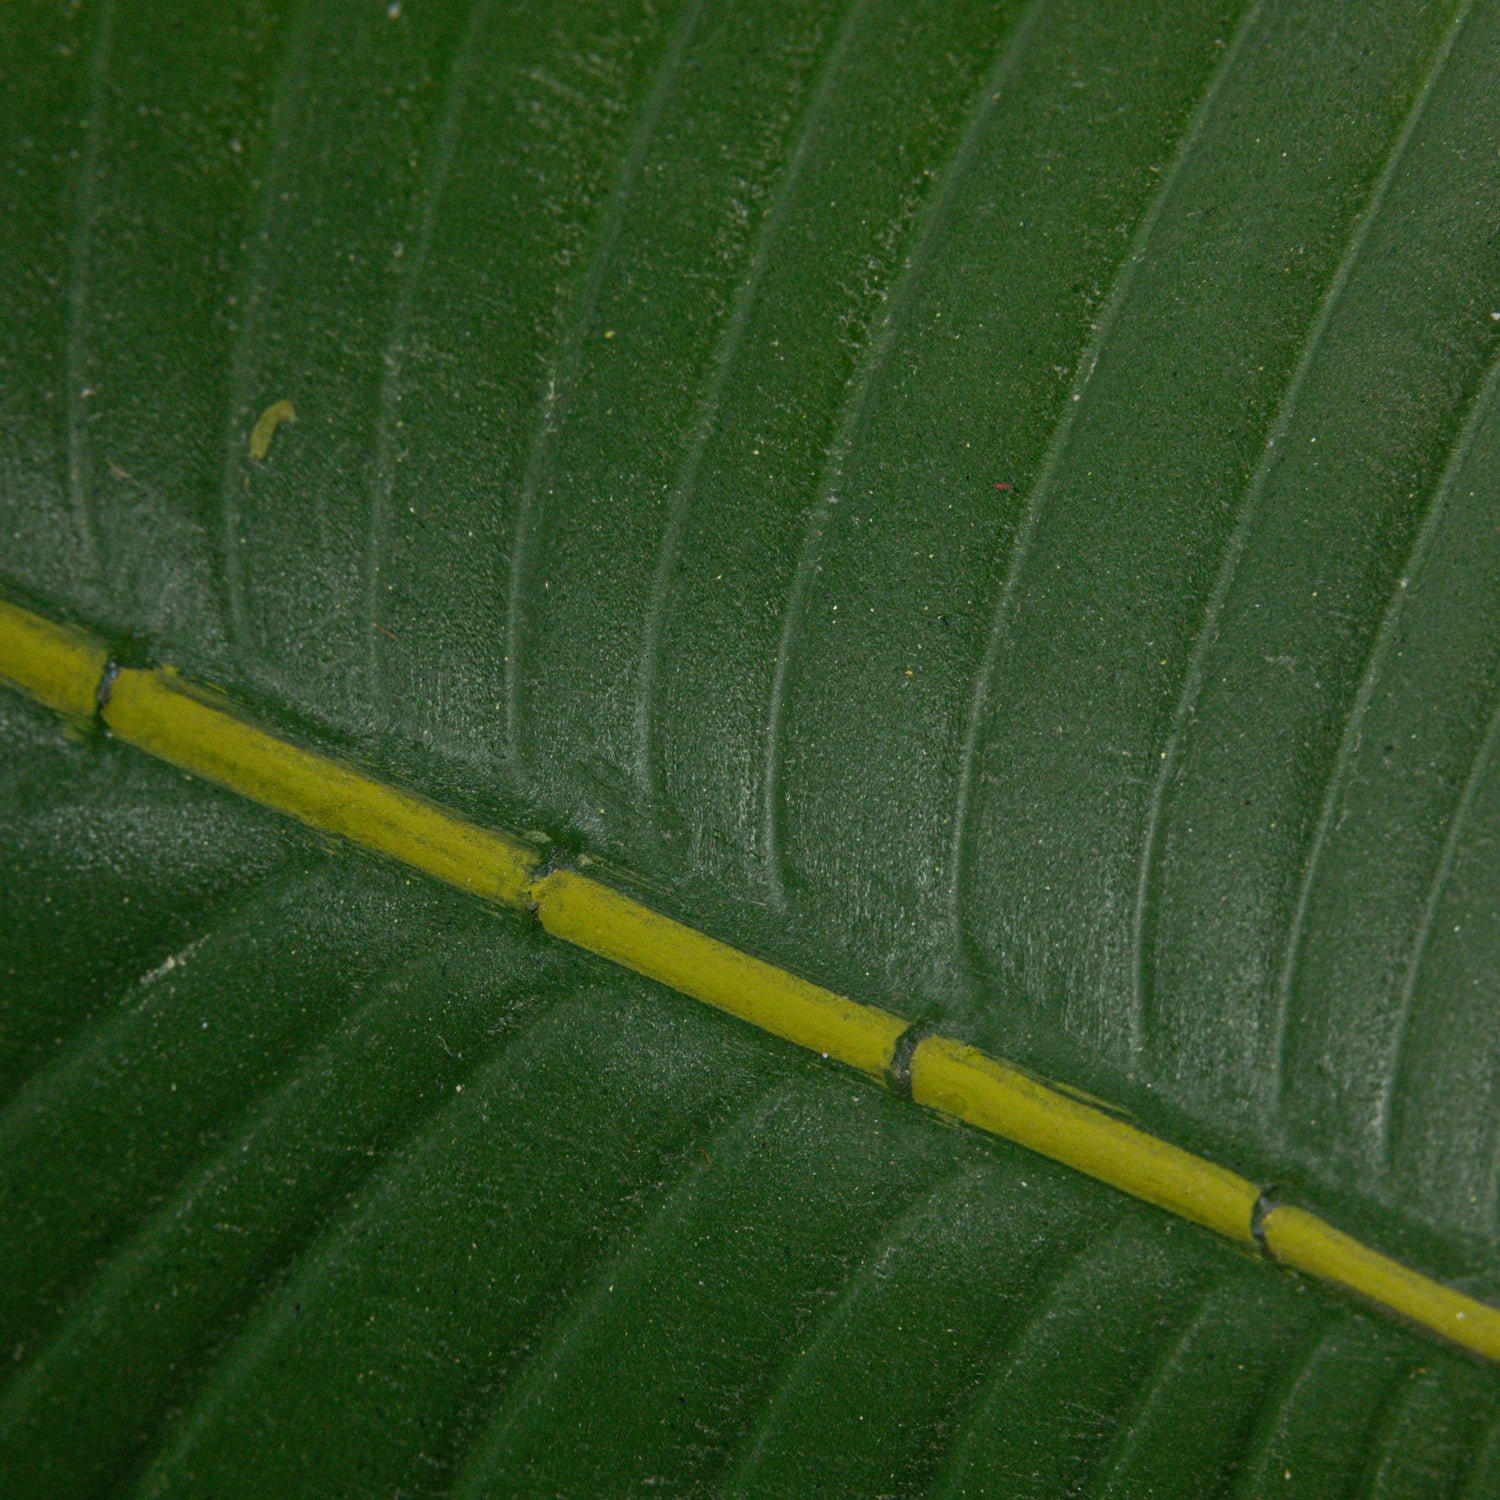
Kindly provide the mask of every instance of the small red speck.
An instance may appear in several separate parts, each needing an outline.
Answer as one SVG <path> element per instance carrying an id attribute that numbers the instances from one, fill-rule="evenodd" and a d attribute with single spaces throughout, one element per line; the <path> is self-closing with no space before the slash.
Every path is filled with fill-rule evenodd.
<path id="1" fill-rule="evenodd" d="M 1010 491 L 1013 487 L 1008 483 L 1004 483 L 998 482 L 993 485 L 994 489 L 1002 491 Z"/>

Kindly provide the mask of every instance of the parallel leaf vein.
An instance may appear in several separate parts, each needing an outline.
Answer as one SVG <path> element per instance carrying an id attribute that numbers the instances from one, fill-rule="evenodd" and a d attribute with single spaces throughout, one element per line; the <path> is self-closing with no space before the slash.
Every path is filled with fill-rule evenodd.
<path id="1" fill-rule="evenodd" d="M 594 320 L 606 276 L 636 187 L 673 85 L 681 71 L 685 53 L 700 16 L 703 0 L 685 0 L 629 141 L 568 325 L 559 341 L 536 412 L 515 514 L 506 607 L 504 681 L 506 753 L 513 766 L 519 766 L 522 754 L 522 653 L 524 649 L 526 592 L 538 525 L 537 512 L 553 470 L 558 435 L 567 418 L 569 401 L 581 363 L 585 340 Z"/>
<path id="2" fill-rule="evenodd" d="M 638 674 L 634 730 L 636 782 L 648 808 L 654 809 L 659 802 L 660 772 L 655 743 L 657 679 L 663 627 L 700 466 L 717 421 L 720 407 L 777 235 L 785 219 L 812 142 L 832 94 L 842 64 L 867 1 L 851 0 L 804 115 L 799 137 L 759 223 L 746 268 L 733 295 L 730 315 L 718 338 L 709 377 L 700 396 L 691 437 L 674 482 L 652 582 Z"/>
<path id="3" fill-rule="evenodd" d="M 302 121 L 302 104 L 307 85 L 313 40 L 326 0 L 303 0 L 297 10 L 277 74 L 268 124 L 269 156 L 259 182 L 253 185 L 255 208 L 251 239 L 243 254 L 236 300 L 236 329 L 228 363 L 224 458 L 219 492 L 225 617 L 229 641 L 243 652 L 256 652 L 259 642 L 252 642 L 241 535 L 239 492 L 245 483 L 243 422 L 252 402 L 252 385 L 266 302 L 273 279 L 273 253 L 292 208 L 283 184 L 291 169 L 290 159 Z"/>
<path id="4" fill-rule="evenodd" d="M 377 636 L 383 547 L 395 478 L 394 419 L 402 397 L 402 375 L 412 318 L 454 156 L 474 70 L 476 44 L 489 14 L 490 0 L 470 0 L 465 30 L 448 72 L 435 140 L 423 181 L 417 239 L 411 259 L 405 266 L 381 361 L 381 380 L 377 406 L 374 459 L 370 478 L 364 563 L 364 626 L 371 698 L 383 707 L 383 656 Z"/>
<path id="5" fill-rule="evenodd" d="M 762 873 L 775 903 L 785 906 L 786 878 L 784 839 L 785 800 L 782 792 L 789 685 L 797 638 L 820 562 L 823 540 L 845 464 L 862 421 L 868 400 L 893 346 L 899 321 L 924 268 L 932 239 L 944 216 L 950 199 L 1014 71 L 1040 23 L 1047 0 L 1032 0 L 1015 29 L 1002 43 L 918 225 L 912 246 L 886 296 L 886 310 L 847 388 L 835 436 L 827 452 L 821 496 L 808 513 L 804 535 L 784 611 L 767 707 L 762 780 Z"/>
<path id="6" fill-rule="evenodd" d="M 1097 1270 L 1111 1264 L 1124 1236 L 1118 1228 L 1100 1238 L 1065 1248 L 1057 1257 L 1050 1281 L 1034 1301 L 1024 1322 L 1011 1332 L 1003 1348 L 997 1351 L 995 1370 L 982 1398 L 975 1404 L 964 1427 L 951 1444 L 946 1471 L 930 1493 L 948 1500 L 967 1492 L 960 1488 L 969 1455 L 980 1432 L 993 1426 L 992 1413 L 1006 1392 L 1012 1390 L 1016 1363 L 1021 1352 L 1036 1342 L 1044 1328 L 1051 1322 L 1066 1291 L 1076 1283 L 1086 1283 Z"/>
<path id="7" fill-rule="evenodd" d="M 759 1463 L 779 1415 L 806 1369 L 819 1357 L 827 1341 L 846 1323 L 885 1263 L 933 1211 L 934 1205 L 951 1191 L 958 1192 L 984 1175 L 981 1167 L 958 1168 L 939 1179 L 898 1217 L 866 1250 L 860 1262 L 846 1280 L 837 1297 L 827 1302 L 800 1342 L 801 1348 L 783 1368 L 774 1390 L 763 1403 L 759 1420 L 745 1443 L 743 1457 L 722 1486 L 723 1494 L 740 1494 Z"/>
<path id="8" fill-rule="evenodd" d="M 992 680 L 1003 651 L 1020 578 L 1039 525 L 1041 513 L 1089 400 L 1093 377 L 1111 339 L 1157 225 L 1185 165 L 1197 147 L 1223 87 L 1261 13 L 1262 0 L 1254 0 L 1240 20 L 1180 138 L 1173 159 L 1157 185 L 1111 284 L 1101 316 L 1081 359 L 1072 390 L 1054 427 L 1044 459 L 1028 497 L 1025 514 L 1012 544 L 985 650 L 972 683 L 957 776 L 949 845 L 948 904 L 954 941 L 961 950 L 967 947 L 961 910 L 975 772 Z"/>
<path id="9" fill-rule="evenodd" d="M 1422 906 L 1422 915 L 1406 967 L 1396 1011 L 1396 1023 L 1391 1058 L 1375 1108 L 1382 1164 L 1389 1170 L 1393 1151 L 1393 1104 L 1403 1096 L 1402 1083 L 1409 1070 L 1409 1043 L 1417 987 L 1433 934 L 1441 901 L 1453 874 L 1469 819 L 1491 766 L 1500 736 L 1500 696 L 1495 700 L 1483 735 L 1478 739 L 1463 790 L 1452 817 Z"/>
<path id="10" fill-rule="evenodd" d="M 1270 1046 L 1271 1108 L 1279 1107 L 1284 1077 L 1291 999 L 1308 906 L 1321 858 L 1335 823 L 1335 816 L 1386 650 L 1394 632 L 1400 609 L 1401 580 L 1420 562 L 1438 505 L 1446 494 L 1457 457 L 1455 449 L 1419 528 L 1403 569 L 1393 585 L 1394 595 L 1370 650 L 1354 700 L 1346 714 L 1341 743 L 1327 781 L 1322 806 L 1302 866 L 1302 874 L 1279 977 Z M 1335 285 L 1341 292 L 1351 266 L 1363 247 L 1392 180 L 1446 66 L 1474 2 L 1463 0 L 1437 49 L 1386 160 L 1369 207 L 1357 227 Z M 1471 421 L 1458 440 L 1465 450 L 1474 429 Z M 1270 453 L 1262 460 L 1262 470 L 1269 470 Z M 1299 366 L 1295 387 L 1305 371 Z"/>
<path id="11" fill-rule="evenodd" d="M 96 573 L 101 564 L 93 512 L 88 444 L 90 293 L 93 239 L 98 208 L 104 134 L 109 105 L 116 0 L 101 0 L 88 69 L 89 89 L 84 126 L 84 144 L 73 208 L 68 254 L 66 372 L 66 456 L 68 489 L 74 522 L 88 572 Z"/>
<path id="12" fill-rule="evenodd" d="M 511 1438 L 551 1384 L 552 1378 L 576 1343 L 587 1334 L 612 1291 L 656 1247 L 686 1209 L 700 1183 L 713 1170 L 710 1159 L 733 1150 L 759 1130 L 792 1096 L 791 1085 L 768 1088 L 748 1101 L 732 1119 L 703 1144 L 701 1162 L 695 1154 L 670 1188 L 660 1196 L 649 1217 L 630 1231 L 627 1242 L 597 1270 L 589 1287 L 577 1296 L 545 1345 L 529 1362 L 529 1372 L 507 1390 L 454 1484 L 456 1500 L 485 1494 L 488 1481 Z"/>

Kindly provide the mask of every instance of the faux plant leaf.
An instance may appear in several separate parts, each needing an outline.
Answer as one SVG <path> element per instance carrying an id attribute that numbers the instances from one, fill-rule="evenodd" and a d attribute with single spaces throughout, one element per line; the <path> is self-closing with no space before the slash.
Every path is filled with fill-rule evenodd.
<path id="1" fill-rule="evenodd" d="M 751 952 L 1082 1089 L 1476 1297 L 1500 1298 L 1500 766 L 1500 238 L 1500 4 L 830 3 L 169 5 L 14 0 L 0 16 L 0 576 L 8 595 L 214 684 L 290 738 L 624 873 L 660 907 Z M 6 693 L 0 697 L 0 1039 L 0 1488 L 18 1493 L 1497 1495 L 1500 1383 L 1493 1369 L 1061 1167 L 979 1136 L 405 870 L 339 847 Z"/>

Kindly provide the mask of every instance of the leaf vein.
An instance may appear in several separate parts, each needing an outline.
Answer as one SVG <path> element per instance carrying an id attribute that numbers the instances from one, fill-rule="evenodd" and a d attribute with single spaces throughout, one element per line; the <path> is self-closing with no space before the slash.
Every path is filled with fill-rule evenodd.
<path id="1" fill-rule="evenodd" d="M 636 780 L 649 809 L 659 802 L 660 776 L 654 730 L 661 637 L 700 465 L 716 424 L 724 393 L 778 232 L 785 217 L 811 143 L 867 0 L 851 0 L 804 116 L 799 138 L 758 226 L 747 268 L 734 293 L 731 313 L 717 342 L 709 379 L 700 399 L 690 442 L 677 474 L 653 578 L 638 674 L 634 727 Z"/>
<path id="2" fill-rule="evenodd" d="M 90 317 L 89 298 L 93 234 L 98 211 L 104 130 L 108 109 L 116 0 L 102 0 L 89 61 L 89 91 L 84 124 L 84 147 L 73 210 L 68 249 L 66 364 L 66 453 L 68 489 L 74 524 L 83 550 L 86 571 L 97 574 L 100 562 L 90 484 L 87 402 Z"/>
<path id="3" fill-rule="evenodd" d="M 1391 1165 L 1393 1128 L 1392 1119 L 1393 1104 L 1402 1096 L 1402 1083 L 1409 1068 L 1408 1057 L 1416 988 L 1435 928 L 1438 909 L 1453 872 L 1466 826 L 1500 740 L 1500 696 L 1489 714 L 1485 732 L 1479 740 L 1423 904 L 1421 920 L 1409 956 L 1397 1006 L 1396 1023 L 1391 1059 L 1375 1107 L 1382 1165 L 1388 1169 Z"/>
<path id="4" fill-rule="evenodd" d="M 402 397 L 402 374 L 412 316 L 450 172 L 474 70 L 474 52 L 490 8 L 490 0 L 469 0 L 468 18 L 459 48 L 450 66 L 429 171 L 424 174 L 423 198 L 416 243 L 410 263 L 405 267 L 382 358 L 364 554 L 364 617 L 369 685 L 372 698 L 378 705 L 383 695 L 382 653 L 377 635 L 381 611 L 379 589 L 383 548 L 395 478 L 394 415 Z"/>
<path id="5" fill-rule="evenodd" d="M 1386 612 L 1344 723 L 1344 732 L 1328 778 L 1323 804 L 1302 867 L 1302 875 L 1277 989 L 1277 1006 L 1271 1034 L 1271 1109 L 1280 1107 L 1284 1078 L 1292 996 L 1308 908 L 1317 871 L 1334 824 L 1334 815 L 1359 743 L 1359 735 L 1379 673 L 1381 655 L 1401 607 L 1398 599 Z M 1359 254 L 1397 168 L 1437 86 L 1473 5 L 1473 0 L 1464 0 L 1447 30 L 1382 169 L 1370 207 L 1355 234 L 1346 263 Z M 1424 556 L 1438 500 L 1447 492 L 1455 466 L 1451 459 L 1414 541 L 1401 578 Z M 1469 424 L 1463 446 L 1473 440 L 1473 423 Z"/>
<path id="6" fill-rule="evenodd" d="M 571 1348 L 585 1334 L 616 1283 L 657 1244 L 689 1202 L 699 1183 L 713 1170 L 709 1159 L 730 1150 L 755 1131 L 791 1097 L 791 1084 L 765 1090 L 746 1104 L 732 1120 L 715 1132 L 700 1149 L 701 1163 L 696 1155 L 657 1202 L 647 1220 L 628 1231 L 628 1241 L 596 1271 L 590 1286 L 573 1301 L 542 1350 L 530 1362 L 530 1374 L 506 1391 L 454 1483 L 452 1493 L 458 1500 L 486 1493 L 486 1484 L 513 1433 L 536 1403 Z"/>
<path id="7" fill-rule="evenodd" d="M 1271 1054 L 1272 1108 L 1279 1107 L 1291 1044 L 1290 1011 L 1297 966 L 1301 956 L 1307 914 L 1320 863 L 1336 821 L 1336 816 L 1359 745 L 1363 728 L 1387 655 L 1393 646 L 1406 595 L 1403 581 L 1415 577 L 1425 558 L 1433 534 L 1485 416 L 1500 391 L 1500 360 L 1497 356 L 1453 444 L 1443 472 L 1427 501 L 1426 512 L 1392 588 L 1391 596 L 1345 722 L 1340 746 L 1329 776 L 1319 816 L 1306 857 L 1278 986 Z M 1402 1012 L 1409 1008 L 1410 994 L 1403 991 Z M 1379 1109 L 1383 1121 L 1389 1100 L 1389 1093 Z"/>
<path id="8" fill-rule="evenodd" d="M 722 1486 L 722 1492 L 731 1495 L 741 1492 L 758 1463 L 775 1424 L 775 1418 L 793 1390 L 798 1379 L 840 1325 L 846 1322 L 861 1297 L 869 1288 L 879 1268 L 910 1235 L 946 1193 L 978 1180 L 984 1173 L 981 1167 L 957 1168 L 941 1178 L 916 1201 L 866 1251 L 858 1268 L 846 1281 L 836 1298 L 827 1303 L 801 1342 L 802 1346 L 784 1368 L 775 1388 L 764 1403 L 755 1429 L 746 1441 L 743 1458 Z"/>
<path id="9" fill-rule="evenodd" d="M 1282 453 L 1301 392 L 1383 207 L 1391 184 L 1445 66 L 1472 0 L 1465 0 L 1435 54 L 1423 82 L 1389 146 L 1374 185 L 1310 325 L 1254 475 L 1245 492 L 1193 648 L 1148 805 L 1132 925 L 1132 1043 L 1136 1054 L 1146 1045 L 1151 996 L 1146 977 L 1148 931 L 1154 906 L 1152 894 L 1168 788 L 1177 769 L 1184 736 L 1202 689 L 1207 659 L 1272 471 Z"/>
<path id="10" fill-rule="evenodd" d="M 1119 1226 L 1100 1238 L 1067 1249 L 1058 1256 L 1051 1282 L 1037 1297 L 1025 1322 L 1012 1333 L 999 1353 L 994 1374 L 983 1397 L 972 1409 L 969 1419 L 950 1447 L 947 1465 L 938 1487 L 934 1486 L 930 1494 L 951 1497 L 962 1492 L 958 1488 L 969 1451 L 979 1430 L 988 1424 L 989 1414 L 1009 1387 L 1018 1356 L 1036 1333 L 1051 1321 L 1060 1296 L 1075 1279 L 1086 1279 L 1095 1269 L 1108 1267 L 1118 1252 L 1124 1233 Z"/>
<path id="11" fill-rule="evenodd" d="M 272 278 L 272 247 L 280 237 L 278 231 L 290 209 L 288 196 L 281 191 L 294 134 L 301 124 L 299 103 L 307 81 L 315 19 L 325 0 L 302 0 L 278 72 L 268 123 L 269 159 L 255 192 L 258 199 L 250 244 L 244 257 L 237 298 L 238 322 L 229 360 L 224 456 L 219 496 L 227 633 L 231 642 L 243 651 L 252 647 L 242 548 L 238 487 L 244 478 L 242 425 L 251 403 L 251 381 L 264 305 Z"/>
<path id="12" fill-rule="evenodd" d="M 783 776 L 786 752 L 788 693 L 797 637 L 820 561 L 830 508 L 871 391 L 894 343 L 896 327 L 952 193 L 1019 60 L 1039 25 L 1047 0 L 1031 0 L 1019 23 L 998 47 L 996 58 L 978 91 L 978 99 L 948 159 L 887 300 L 887 309 L 849 385 L 836 434 L 827 454 L 822 495 L 809 512 L 783 618 L 767 707 L 762 782 L 762 870 L 773 900 L 781 907 L 786 903 Z"/>
<path id="13" fill-rule="evenodd" d="M 1240 1475 L 1235 1490 L 1236 1500 L 1254 1500 L 1265 1493 L 1264 1472 L 1274 1443 L 1283 1432 L 1286 1418 L 1318 1364 L 1319 1359 L 1331 1336 L 1331 1328 L 1314 1326 L 1296 1361 L 1281 1383 L 1280 1392 L 1259 1433 L 1240 1466 Z"/>
<path id="14" fill-rule="evenodd" d="M 536 537 L 538 500 L 553 468 L 557 436 L 567 417 L 569 396 L 581 362 L 585 337 L 591 325 L 628 206 L 702 8 L 703 0 L 687 0 L 677 17 L 667 49 L 655 75 L 620 168 L 570 322 L 551 361 L 545 387 L 537 406 L 515 516 L 507 594 L 503 683 L 506 753 L 513 766 L 519 766 L 522 750 L 522 692 L 521 667 L 525 621 L 524 599 Z"/>
<path id="15" fill-rule="evenodd" d="M 1057 420 L 1010 553 L 983 656 L 972 684 L 959 764 L 949 846 L 948 901 L 953 937 L 961 949 L 966 946 L 960 909 L 966 871 L 975 767 L 979 755 L 982 726 L 993 679 L 1006 639 L 1006 624 L 1039 523 L 1041 511 L 1069 447 L 1098 366 L 1116 326 L 1158 222 L 1188 159 L 1196 148 L 1227 77 L 1232 72 L 1246 38 L 1258 22 L 1263 0 L 1254 0 L 1242 16 L 1180 138 L 1172 160 L 1143 215 L 1110 288 L 1101 317 L 1086 348 L 1070 396 Z"/>

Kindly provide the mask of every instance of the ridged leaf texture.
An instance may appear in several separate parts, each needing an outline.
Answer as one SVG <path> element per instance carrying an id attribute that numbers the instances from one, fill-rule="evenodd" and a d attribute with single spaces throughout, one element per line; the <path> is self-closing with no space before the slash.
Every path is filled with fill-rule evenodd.
<path id="1" fill-rule="evenodd" d="M 1269 1184 L 1433 1276 L 1500 1297 L 1500 4 L 1203 0 L 744 0 L 302 0 L 9 0 L 0 17 L 0 582 L 12 596 L 217 685 L 278 729 L 464 810 L 630 870 L 653 902 L 750 951 L 1118 1103 L 1148 1127 Z M 0 699 L 0 1490 L 17 1495 L 1455 1496 L 1500 1495 L 1500 1381 L 1492 1370 L 1063 1169 L 956 1129 L 893 1096 L 405 872 L 344 850 L 7 695 Z M 251 428 L 279 400 L 296 411 L 253 459 Z"/>

